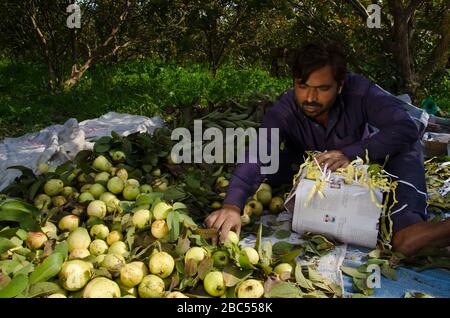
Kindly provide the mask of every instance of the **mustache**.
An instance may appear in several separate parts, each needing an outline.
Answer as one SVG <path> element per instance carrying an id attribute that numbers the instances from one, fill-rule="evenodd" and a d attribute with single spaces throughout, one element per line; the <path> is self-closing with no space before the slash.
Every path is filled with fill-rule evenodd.
<path id="1" fill-rule="evenodd" d="M 318 107 L 322 107 L 323 105 L 317 102 L 306 102 L 301 105 L 303 106 L 307 106 Z"/>

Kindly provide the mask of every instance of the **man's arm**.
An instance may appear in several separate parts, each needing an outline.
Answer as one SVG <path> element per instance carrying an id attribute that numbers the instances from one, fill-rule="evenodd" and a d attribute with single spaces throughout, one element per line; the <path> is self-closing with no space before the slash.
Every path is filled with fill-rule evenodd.
<path id="1" fill-rule="evenodd" d="M 219 235 L 222 242 L 226 239 L 229 230 L 235 230 L 239 236 L 241 223 L 240 214 L 245 204 L 246 199 L 255 192 L 265 177 L 261 172 L 262 165 L 258 158 L 257 163 L 242 163 L 237 165 L 233 172 L 224 202 L 224 206 L 220 209 L 211 213 L 205 220 L 206 225 L 211 228 L 215 228 L 220 231 Z M 272 140 L 272 128 L 278 128 L 279 137 L 280 143 L 286 140 L 286 128 L 287 122 L 280 109 L 275 104 L 267 113 L 264 117 L 260 128 L 267 128 L 268 132 L 267 137 L 267 150 L 270 156 L 270 152 Z M 286 173 L 286 166 L 290 166 L 292 156 L 286 152 L 281 152 L 279 160 L 283 165 L 283 169 L 279 170 L 275 175 L 282 173 Z M 248 150 L 245 157 L 248 161 Z"/>
<path id="2" fill-rule="evenodd" d="M 392 156 L 401 152 L 409 150 L 410 146 L 419 139 L 419 133 L 415 123 L 401 105 L 401 101 L 397 100 L 395 97 L 388 94 L 375 84 L 371 83 L 368 88 L 367 92 L 363 98 L 363 102 L 362 109 L 369 124 L 381 130 L 371 137 L 357 142 L 342 148 L 341 150 L 350 160 L 354 160 L 358 156 L 365 159 L 365 151 L 367 148 L 370 160 L 382 160 L 388 155 Z"/>
<path id="3" fill-rule="evenodd" d="M 429 222 L 425 221 L 413 224 L 398 231 L 394 236 L 392 242 L 394 250 L 402 253 L 406 256 L 411 256 L 417 253 L 425 247 L 430 246 L 441 248 L 450 246 L 450 219 L 437 222 Z"/>

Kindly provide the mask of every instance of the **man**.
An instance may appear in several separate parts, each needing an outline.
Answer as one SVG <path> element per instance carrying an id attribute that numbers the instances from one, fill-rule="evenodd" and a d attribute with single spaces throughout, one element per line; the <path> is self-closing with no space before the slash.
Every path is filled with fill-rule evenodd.
<path id="1" fill-rule="evenodd" d="M 235 230 L 239 235 L 241 224 L 240 215 L 247 198 L 252 195 L 266 177 L 272 186 L 291 182 L 294 172 L 290 168 L 293 163 L 300 163 L 306 150 L 322 151 L 317 157 L 318 163 L 333 171 L 341 167 L 345 167 L 358 156 L 363 159 L 367 150 L 371 161 L 384 162 L 389 155 L 385 170 L 409 184 L 399 183 L 396 194 L 398 202 L 392 210 L 393 230 L 393 249 L 410 256 L 427 245 L 444 246 L 450 245 L 450 220 L 437 223 L 426 222 L 426 189 L 423 157 L 418 130 L 414 122 L 402 107 L 400 101 L 363 76 L 347 73 L 345 56 L 335 47 L 311 44 L 302 49 L 293 64 L 293 87 L 278 99 L 263 119 L 261 127 L 269 128 L 278 128 L 280 141 L 286 145 L 280 154 L 280 169 L 274 175 L 262 175 L 260 171 L 261 163 L 246 163 L 238 164 L 233 172 L 223 207 L 209 215 L 205 221 L 207 227 L 219 229 L 219 239 L 223 242 L 230 229 Z M 377 131 L 370 131 L 370 127 L 375 127 Z M 271 139 L 269 134 L 267 138 L 269 144 Z"/>

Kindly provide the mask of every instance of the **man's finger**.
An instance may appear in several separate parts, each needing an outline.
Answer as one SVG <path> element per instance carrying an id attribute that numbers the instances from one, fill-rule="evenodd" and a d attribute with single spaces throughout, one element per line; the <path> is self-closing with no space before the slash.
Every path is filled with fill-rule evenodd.
<path id="1" fill-rule="evenodd" d="M 208 228 L 211 228 L 212 226 L 215 222 L 219 215 L 219 213 L 214 212 L 212 213 L 205 219 L 205 223 Z"/>
<path id="2" fill-rule="evenodd" d="M 324 161 L 328 159 L 330 156 L 330 154 L 328 153 L 322 153 L 315 157 L 318 163 L 320 164 Z"/>
<path id="3" fill-rule="evenodd" d="M 341 162 L 340 163 L 339 169 L 340 168 L 346 168 L 349 164 L 349 162 L 345 160 Z"/>
<path id="4" fill-rule="evenodd" d="M 328 171 L 332 165 L 333 166 L 336 161 L 332 158 L 330 158 L 328 159 L 321 164 L 323 169 L 326 167 Z"/>
<path id="5" fill-rule="evenodd" d="M 220 242 L 223 244 L 225 241 L 227 237 L 230 230 L 231 230 L 232 226 L 229 221 L 228 222 L 224 222 L 224 223 L 221 229 L 219 237 L 220 237 Z"/>
<path id="6" fill-rule="evenodd" d="M 234 229 L 238 237 L 240 237 L 241 224 L 239 222 L 239 224 L 234 226 Z"/>
<path id="7" fill-rule="evenodd" d="M 214 229 L 220 230 L 226 220 L 226 218 L 222 215 L 220 215 L 215 221 L 212 225 L 211 228 L 216 228 Z"/>
<path id="8" fill-rule="evenodd" d="M 342 166 L 342 163 L 338 161 L 335 162 L 335 163 L 330 166 L 329 170 L 333 171 L 333 172 L 335 171 Z"/>

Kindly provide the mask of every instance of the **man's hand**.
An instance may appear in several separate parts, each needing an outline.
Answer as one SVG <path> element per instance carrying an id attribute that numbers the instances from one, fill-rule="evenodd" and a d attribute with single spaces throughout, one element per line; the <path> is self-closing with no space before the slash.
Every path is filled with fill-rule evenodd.
<path id="1" fill-rule="evenodd" d="M 415 254 L 425 247 L 432 246 L 441 248 L 443 247 L 450 246 L 450 219 L 438 222 L 419 222 L 402 229 L 395 234 L 392 241 L 394 250 L 400 252 L 406 256 L 411 256 Z"/>
<path id="2" fill-rule="evenodd" d="M 350 162 L 350 161 L 341 151 L 337 150 L 331 150 L 333 151 L 328 151 L 320 154 L 316 156 L 316 158 L 319 164 L 324 167 L 327 165 L 327 170 L 335 171 L 339 168 L 345 168 Z"/>
<path id="3" fill-rule="evenodd" d="M 219 234 L 220 242 L 223 243 L 227 237 L 229 231 L 234 230 L 238 236 L 240 235 L 241 223 L 241 212 L 239 207 L 235 205 L 225 204 L 222 208 L 211 213 L 205 220 L 205 222 L 208 228 L 214 228 L 219 230 Z M 217 244 L 217 238 L 212 240 L 212 244 Z"/>

